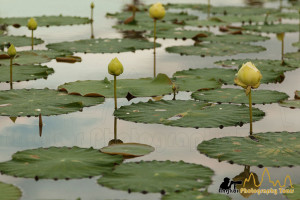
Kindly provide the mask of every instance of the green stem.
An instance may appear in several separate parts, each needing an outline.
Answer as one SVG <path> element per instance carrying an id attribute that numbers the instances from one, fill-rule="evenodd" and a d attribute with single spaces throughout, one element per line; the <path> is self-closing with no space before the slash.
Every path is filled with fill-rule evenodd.
<path id="1" fill-rule="evenodd" d="M 282 60 L 281 65 L 284 65 L 284 35 L 282 39 L 281 52 L 281 62 Z"/>
<path id="2" fill-rule="evenodd" d="M 114 76 L 114 100 L 115 106 L 115 110 L 117 110 L 117 99 L 116 86 L 116 76 Z"/>
<path id="3" fill-rule="evenodd" d="M 91 39 L 94 39 L 94 34 L 93 21 L 91 21 Z"/>
<path id="4" fill-rule="evenodd" d="M 33 48 L 34 45 L 34 40 L 33 35 L 33 31 L 32 29 L 31 40 L 31 48 L 33 51 L 34 47 Z"/>
<path id="5" fill-rule="evenodd" d="M 43 126 L 42 116 L 43 115 L 39 114 L 39 134 L 41 138 L 42 134 L 42 130 Z"/>
<path id="6" fill-rule="evenodd" d="M 250 91 L 248 95 L 249 95 L 249 105 L 250 119 L 250 134 L 251 136 L 253 132 L 252 121 L 252 101 L 251 92 L 251 88 Z"/>
<path id="7" fill-rule="evenodd" d="M 93 8 L 91 8 L 91 22 L 93 22 Z"/>
<path id="8" fill-rule="evenodd" d="M 154 19 L 154 79 L 156 76 L 156 19 Z"/>
<path id="9" fill-rule="evenodd" d="M 300 41 L 300 8 L 298 12 L 299 14 L 299 43 Z"/>
<path id="10" fill-rule="evenodd" d="M 13 89 L 13 75 L 12 72 L 13 74 L 12 69 L 13 59 L 11 56 L 10 61 L 10 89 Z"/>
<path id="11" fill-rule="evenodd" d="M 114 139 L 116 143 L 117 137 L 117 119 L 118 118 L 114 117 Z"/>
<path id="12" fill-rule="evenodd" d="M 207 19 L 211 18 L 210 17 L 210 9 L 211 5 L 210 4 L 210 0 L 208 0 L 208 10 Z"/>
<path id="13" fill-rule="evenodd" d="M 280 5 L 279 9 L 281 12 L 282 8 L 282 0 L 280 0 Z"/>

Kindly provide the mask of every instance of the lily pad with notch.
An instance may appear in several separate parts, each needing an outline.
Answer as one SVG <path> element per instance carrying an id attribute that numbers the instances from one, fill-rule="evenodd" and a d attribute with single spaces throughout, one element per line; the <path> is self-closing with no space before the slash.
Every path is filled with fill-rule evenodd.
<path id="1" fill-rule="evenodd" d="M 125 157 L 126 158 L 130 158 L 143 156 L 152 152 L 155 150 L 154 147 L 153 147 L 149 145 L 137 143 L 123 143 L 119 144 L 114 144 L 104 147 L 99 150 L 103 153 L 104 153 L 112 155 L 121 155 Z"/>
<path id="2" fill-rule="evenodd" d="M 205 191 L 199 191 L 195 190 L 197 191 L 185 191 L 177 193 L 171 193 L 166 195 L 162 197 L 162 200 L 199 200 L 199 199 L 204 200 L 228 200 L 232 199 L 230 197 L 223 194 L 217 194 L 209 193 Z"/>
<path id="3" fill-rule="evenodd" d="M 3 35 L 5 36 L 0 36 L 0 44 L 4 45 L 9 46 L 9 44 L 13 44 L 15 47 L 30 46 L 32 41 L 31 42 L 31 37 L 21 36 L 7 36 Z M 45 42 L 43 40 L 38 38 L 34 38 L 34 45 L 41 44 Z"/>
<path id="4" fill-rule="evenodd" d="M 253 135 L 259 142 L 255 141 L 248 137 L 230 137 L 218 138 L 207 141 L 204 141 L 197 146 L 198 150 L 209 157 L 217 159 L 220 161 L 228 161 L 229 163 L 233 163 L 243 165 L 255 166 L 264 167 L 275 167 L 296 166 L 300 165 L 300 160 L 296 158 L 298 158 L 300 147 L 299 143 L 300 137 L 300 132 L 269 132 L 265 133 L 258 133 Z"/>
<path id="5" fill-rule="evenodd" d="M 21 190 L 15 186 L 10 184 L 5 184 L 7 183 L 0 182 L 0 191 L 1 197 L 0 195 L 0 200 L 19 200 L 21 198 L 22 194 Z"/>

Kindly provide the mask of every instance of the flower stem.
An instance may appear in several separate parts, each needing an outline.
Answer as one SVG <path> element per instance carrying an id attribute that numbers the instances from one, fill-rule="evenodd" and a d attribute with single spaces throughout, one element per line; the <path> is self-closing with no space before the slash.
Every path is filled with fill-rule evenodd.
<path id="1" fill-rule="evenodd" d="M 34 30 L 32 30 L 31 39 L 31 48 L 33 51 L 34 47 L 32 46 L 34 46 L 34 42 L 33 33 Z"/>
<path id="2" fill-rule="evenodd" d="M 250 87 L 250 91 L 248 95 L 249 95 L 249 105 L 250 119 L 250 136 L 251 136 L 253 132 L 252 121 L 252 100 L 251 93 L 251 89 Z"/>
<path id="3" fill-rule="evenodd" d="M 42 135 L 42 131 L 43 125 L 42 116 L 40 112 L 39 117 L 39 132 L 40 138 Z"/>
<path id="4" fill-rule="evenodd" d="M 91 22 L 93 22 L 93 8 L 91 8 Z"/>
<path id="5" fill-rule="evenodd" d="M 13 89 L 13 80 L 12 69 L 13 59 L 11 56 L 10 61 L 10 89 Z"/>
<path id="6" fill-rule="evenodd" d="M 282 39 L 281 52 L 281 65 L 284 65 L 284 36 Z"/>
<path id="7" fill-rule="evenodd" d="M 116 86 L 116 78 L 118 77 L 114 76 L 114 100 L 115 106 L 115 110 L 117 110 L 117 99 Z"/>
<path id="8" fill-rule="evenodd" d="M 280 0 L 280 5 L 279 9 L 281 12 L 282 8 L 282 0 Z"/>
<path id="9" fill-rule="evenodd" d="M 210 17 L 210 9 L 211 5 L 210 4 L 210 0 L 208 0 L 208 7 L 207 5 L 208 10 L 207 19 L 211 18 Z"/>
<path id="10" fill-rule="evenodd" d="M 300 41 L 300 8 L 298 12 L 299 14 L 299 43 Z"/>
<path id="11" fill-rule="evenodd" d="M 156 19 L 154 19 L 154 79 L 156 76 Z"/>
<path id="12" fill-rule="evenodd" d="M 114 139 L 116 143 L 117 137 L 117 119 L 118 118 L 114 117 Z"/>

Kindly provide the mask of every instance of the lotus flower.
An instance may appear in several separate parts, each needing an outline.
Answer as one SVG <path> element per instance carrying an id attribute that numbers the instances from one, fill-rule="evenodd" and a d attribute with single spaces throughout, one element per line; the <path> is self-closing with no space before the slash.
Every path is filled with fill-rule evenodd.
<path id="1" fill-rule="evenodd" d="M 166 13 L 164 8 L 162 4 L 158 2 L 158 3 L 153 4 L 150 8 L 149 10 L 149 14 L 151 18 L 159 20 L 163 18 L 164 18 L 165 14 Z"/>
<path id="2" fill-rule="evenodd" d="M 10 57 L 13 58 L 16 54 L 17 53 L 15 48 L 13 44 L 11 44 L 10 47 L 9 47 L 7 52 Z"/>
<path id="3" fill-rule="evenodd" d="M 29 30 L 36 30 L 37 28 L 37 23 L 34 18 L 30 18 L 28 21 L 28 22 L 27 26 Z"/>
<path id="4" fill-rule="evenodd" d="M 123 73 L 123 66 L 119 60 L 117 59 L 119 58 L 116 58 L 112 59 L 108 66 L 108 70 L 109 74 L 116 76 L 118 76 Z"/>
<path id="5" fill-rule="evenodd" d="M 240 86 L 246 89 L 249 86 L 251 86 L 251 88 L 258 88 L 260 84 L 260 79 L 261 81 L 262 76 L 260 72 L 252 62 L 248 62 L 244 64 L 243 64 L 239 71 L 238 70 L 237 76 L 234 80 L 235 83 Z"/>

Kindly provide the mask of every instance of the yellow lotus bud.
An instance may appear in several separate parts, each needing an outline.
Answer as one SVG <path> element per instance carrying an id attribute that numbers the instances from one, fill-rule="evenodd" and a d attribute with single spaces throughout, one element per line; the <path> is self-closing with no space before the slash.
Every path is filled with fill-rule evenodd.
<path id="1" fill-rule="evenodd" d="M 93 2 L 92 2 L 90 6 L 92 10 L 95 6 Z"/>
<path id="2" fill-rule="evenodd" d="M 37 23 L 34 18 L 30 18 L 28 21 L 28 22 L 27 26 L 29 30 L 36 30 L 37 28 Z"/>
<path id="3" fill-rule="evenodd" d="M 236 84 L 241 86 L 244 88 L 248 88 L 246 87 L 250 86 L 253 88 L 258 88 L 260 84 L 260 79 L 261 81 L 262 76 L 260 72 L 255 66 L 252 62 L 247 62 L 247 63 L 242 65 L 237 74 L 237 76 L 234 81 Z"/>
<path id="4" fill-rule="evenodd" d="M 276 36 L 279 41 L 283 41 L 285 35 L 284 31 L 283 33 L 280 33 L 276 34 Z"/>
<path id="5" fill-rule="evenodd" d="M 113 58 L 115 59 L 112 59 L 108 66 L 108 70 L 109 74 L 116 76 L 118 76 L 123 73 L 123 66 L 120 61 L 116 58 Z"/>
<path id="6" fill-rule="evenodd" d="M 10 57 L 14 57 L 16 54 L 17 53 L 15 48 L 13 44 L 11 44 L 10 47 L 9 47 L 7 52 Z"/>
<path id="7" fill-rule="evenodd" d="M 165 15 L 165 10 L 162 4 L 158 2 L 158 3 L 153 4 L 150 8 L 149 10 L 149 14 L 151 18 L 156 19 L 162 19 Z"/>

